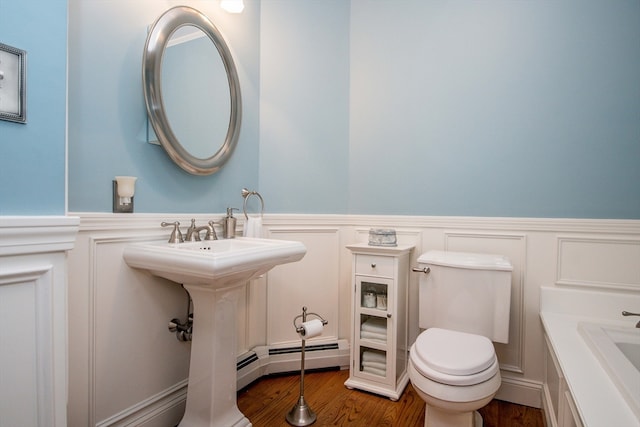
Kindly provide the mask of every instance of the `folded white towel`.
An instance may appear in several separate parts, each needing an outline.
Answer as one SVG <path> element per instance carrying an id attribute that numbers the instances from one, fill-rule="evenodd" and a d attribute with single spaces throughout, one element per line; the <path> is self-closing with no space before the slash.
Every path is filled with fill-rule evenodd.
<path id="1" fill-rule="evenodd" d="M 362 365 L 364 369 L 364 367 L 368 367 L 376 369 L 386 370 L 386 364 L 381 362 L 375 362 L 367 361 L 363 361 Z"/>
<path id="2" fill-rule="evenodd" d="M 386 370 L 382 370 L 370 367 L 363 367 L 362 372 L 370 373 L 371 374 L 381 376 L 383 377 L 386 376 Z"/>
<path id="3" fill-rule="evenodd" d="M 362 322 L 361 329 L 363 331 L 373 332 L 387 335 L 386 334 L 387 327 L 387 323 L 386 319 L 380 318 L 370 318 L 363 323 Z"/>
<path id="4" fill-rule="evenodd" d="M 387 337 L 386 333 L 384 334 L 375 333 L 373 332 L 361 331 L 361 338 L 364 339 L 373 339 L 383 341 L 387 342 L 386 341 Z"/>
<path id="5" fill-rule="evenodd" d="M 379 362 L 386 363 L 386 355 L 384 352 L 380 352 L 371 350 L 367 350 L 363 352 L 362 356 L 362 360 L 364 361 Z"/>
<path id="6" fill-rule="evenodd" d="M 262 237 L 262 217 L 256 216 L 250 216 L 245 222 L 243 230 L 243 236 L 247 237 L 251 237 L 258 238 Z"/>

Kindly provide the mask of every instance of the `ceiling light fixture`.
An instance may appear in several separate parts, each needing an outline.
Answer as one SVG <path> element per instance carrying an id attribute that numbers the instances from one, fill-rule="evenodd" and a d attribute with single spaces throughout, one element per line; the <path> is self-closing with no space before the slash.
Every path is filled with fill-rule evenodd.
<path id="1" fill-rule="evenodd" d="M 221 8 L 230 13 L 240 13 L 244 10 L 244 5 L 243 0 L 221 0 L 220 4 Z"/>

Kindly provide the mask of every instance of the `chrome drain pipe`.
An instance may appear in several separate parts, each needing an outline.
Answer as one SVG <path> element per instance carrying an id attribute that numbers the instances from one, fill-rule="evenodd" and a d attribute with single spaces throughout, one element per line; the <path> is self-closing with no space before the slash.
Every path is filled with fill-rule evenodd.
<path id="1" fill-rule="evenodd" d="M 187 295 L 187 319 L 183 323 L 179 318 L 174 318 L 169 321 L 168 328 L 171 333 L 176 332 L 176 337 L 180 342 L 192 341 L 193 320 L 193 314 L 191 311 L 191 299 L 189 294 L 182 284 L 182 287 Z"/>

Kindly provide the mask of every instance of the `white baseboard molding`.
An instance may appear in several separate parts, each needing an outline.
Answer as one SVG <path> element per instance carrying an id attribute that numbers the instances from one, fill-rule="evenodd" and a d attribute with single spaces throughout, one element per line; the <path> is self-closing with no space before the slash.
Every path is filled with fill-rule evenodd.
<path id="1" fill-rule="evenodd" d="M 506 373 L 502 372 L 502 384 L 495 397 L 497 399 L 513 403 L 541 409 L 542 405 L 541 399 L 542 393 L 542 383 L 535 381 L 511 377 Z"/>
<path id="2" fill-rule="evenodd" d="M 95 427 L 136 427 L 140 426 L 151 427 L 159 427 L 174 426 L 178 424 L 184 413 L 186 401 L 188 380 L 183 380 L 172 387 L 152 396 L 125 410 L 97 423 Z"/>

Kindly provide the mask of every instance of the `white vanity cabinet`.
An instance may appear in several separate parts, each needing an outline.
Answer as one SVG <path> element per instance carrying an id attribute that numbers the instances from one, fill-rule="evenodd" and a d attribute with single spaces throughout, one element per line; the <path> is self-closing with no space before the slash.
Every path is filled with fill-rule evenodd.
<path id="1" fill-rule="evenodd" d="M 398 400 L 408 382 L 407 366 L 408 360 L 408 288 L 410 255 L 414 246 L 400 245 L 392 247 L 355 244 L 346 247 L 353 252 L 352 274 L 353 278 L 350 377 L 344 384 L 349 388 L 355 388 L 386 396 L 393 400 Z"/>
<path id="2" fill-rule="evenodd" d="M 572 396 L 562 370 L 547 336 L 545 333 L 545 357 L 544 361 L 545 377 L 543 387 L 543 405 L 545 412 L 548 427 L 583 427 L 582 423 Z"/>

